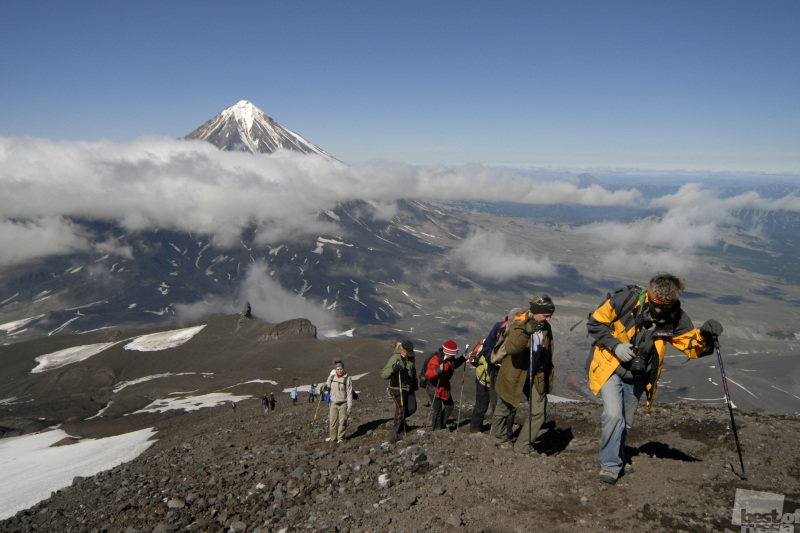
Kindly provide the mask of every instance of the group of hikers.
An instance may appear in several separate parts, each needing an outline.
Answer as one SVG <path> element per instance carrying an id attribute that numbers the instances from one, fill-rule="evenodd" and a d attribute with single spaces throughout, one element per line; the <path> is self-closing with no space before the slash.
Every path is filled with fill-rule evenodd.
<path id="1" fill-rule="evenodd" d="M 269 394 L 265 393 L 262 398 L 262 403 L 264 415 L 268 414 L 270 410 L 275 410 L 276 401 L 274 396 L 274 392 Z"/>
<path id="2" fill-rule="evenodd" d="M 471 431 L 480 432 L 488 406 L 492 407 L 490 436 L 495 446 L 525 455 L 534 453 L 533 446 L 547 414 L 548 394 L 553 390 L 555 349 L 550 321 L 556 307 L 549 294 L 539 294 L 531 300 L 528 308 L 514 308 L 492 327 L 488 335 L 472 352 L 459 355 L 456 343 L 448 339 L 417 371 L 412 340 L 405 340 L 400 343 L 381 372 L 396 407 L 390 439 L 396 441 L 408 428 L 405 420 L 416 411 L 415 392 L 424 387 L 432 403 L 431 425 L 434 430 L 444 428 L 454 406 L 450 383 L 456 369 L 468 361 L 476 368 L 475 404 L 470 422 Z M 632 427 L 641 396 L 645 395 L 648 409 L 654 400 L 667 345 L 671 345 L 693 359 L 712 354 L 723 328 L 719 321 L 710 318 L 697 329 L 681 307 L 680 297 L 685 287 L 680 279 L 670 274 L 657 274 L 646 287 L 630 286 L 611 295 L 586 319 L 587 332 L 593 339 L 588 370 L 589 387 L 603 402 L 598 459 L 600 464 L 599 480 L 615 484 L 621 475 L 633 473 L 633 466 L 625 455 L 625 442 L 628 430 Z M 529 409 L 515 440 L 512 431 L 518 406 L 524 398 Z"/>
<path id="3" fill-rule="evenodd" d="M 381 377 L 388 381 L 387 391 L 396 406 L 388 441 L 396 442 L 409 430 L 407 419 L 417 411 L 416 390 L 425 389 L 430 403 L 430 426 L 434 431 L 447 428 L 455 404 L 451 389 L 451 380 L 459 367 L 467 363 L 475 366 L 475 403 L 470 422 L 471 432 L 481 431 L 485 414 L 491 405 L 492 411 L 490 438 L 497 448 L 527 455 L 535 453 L 534 443 L 547 415 L 548 395 L 553 390 L 555 349 L 550 321 L 555 311 L 554 300 L 547 294 L 539 294 L 532 299 L 527 308 L 512 308 L 503 319 L 495 323 L 488 335 L 468 355 L 466 349 L 460 354 L 456 341 L 447 340 L 417 368 L 413 342 L 407 339 L 397 343 L 394 351 L 381 372 Z M 612 294 L 586 319 L 587 332 L 594 340 L 589 357 L 588 380 L 591 391 L 602 399 L 601 434 L 599 445 L 600 480 L 614 485 L 621 475 L 633 473 L 633 466 L 625 455 L 626 434 L 633 424 L 641 396 L 645 395 L 648 408 L 653 404 L 667 343 L 694 359 L 712 354 L 724 327 L 716 320 L 707 320 L 697 329 L 681 307 L 680 298 L 685 284 L 672 274 L 657 274 L 644 289 L 633 285 Z M 353 396 L 352 381 L 345 371 L 343 362 L 337 358 L 323 388 L 329 402 L 329 442 L 342 442 L 351 412 Z M 519 404 L 524 398 L 528 411 L 514 440 L 513 428 Z"/>

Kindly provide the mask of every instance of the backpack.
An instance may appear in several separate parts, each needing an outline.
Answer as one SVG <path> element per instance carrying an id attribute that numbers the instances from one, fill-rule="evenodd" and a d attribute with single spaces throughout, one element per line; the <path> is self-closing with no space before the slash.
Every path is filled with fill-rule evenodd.
<path id="1" fill-rule="evenodd" d="M 429 382 L 426 376 L 427 367 L 430 361 L 433 356 L 438 354 L 435 352 L 431 352 L 426 358 L 423 362 L 422 366 L 419 373 L 418 380 L 418 384 L 420 388 L 425 389 L 429 383 Z"/>
<path id="2" fill-rule="evenodd" d="M 478 365 L 479 354 L 483 347 L 484 341 L 486 339 L 481 339 L 475 346 L 467 360 L 471 365 L 476 366 Z"/>
<path id="3" fill-rule="evenodd" d="M 634 284 L 630 284 L 623 288 L 617 290 L 612 293 L 611 292 L 607 293 L 606 297 L 600 304 L 598 308 L 605 304 L 615 294 L 625 291 L 631 291 L 630 295 L 626 298 L 618 314 L 618 320 L 633 310 L 636 304 L 642 297 L 642 293 L 643 289 L 639 286 Z M 585 364 L 585 369 L 588 374 L 590 367 L 594 354 L 594 348 L 590 352 Z M 581 320 L 570 328 L 571 331 L 584 320 Z M 587 315 L 587 319 L 591 318 L 593 311 Z M 587 332 L 587 338 L 589 335 Z"/>
<path id="4" fill-rule="evenodd" d="M 501 364 L 502 360 L 507 354 L 507 352 L 504 344 L 505 338 L 503 334 L 508 326 L 509 322 L 513 322 L 513 317 L 512 317 L 505 321 L 498 331 L 498 337 L 489 357 L 490 364 L 495 365 Z"/>

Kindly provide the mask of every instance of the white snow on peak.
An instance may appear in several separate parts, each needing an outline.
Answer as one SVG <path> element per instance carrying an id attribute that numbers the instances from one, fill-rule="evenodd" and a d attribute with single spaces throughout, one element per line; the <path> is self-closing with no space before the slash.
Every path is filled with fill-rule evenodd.
<path id="1" fill-rule="evenodd" d="M 241 100 L 234 106 L 230 108 L 238 124 L 244 124 L 244 128 L 246 132 L 250 132 L 255 121 L 259 115 L 263 115 L 263 113 L 250 102 L 245 100 Z"/>
<path id="2" fill-rule="evenodd" d="M 177 347 L 187 342 L 203 329 L 206 325 L 204 325 L 181 329 L 151 334 L 138 337 L 123 347 L 125 350 L 148 351 L 157 351 Z"/>

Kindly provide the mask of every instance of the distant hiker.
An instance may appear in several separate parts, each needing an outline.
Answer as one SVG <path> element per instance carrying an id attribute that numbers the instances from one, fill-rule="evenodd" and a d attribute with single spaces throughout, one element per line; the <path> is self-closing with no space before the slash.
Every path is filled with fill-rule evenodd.
<path id="1" fill-rule="evenodd" d="M 415 364 L 413 343 L 408 339 L 396 344 L 394 352 L 381 372 L 381 377 L 389 381 L 387 390 L 395 402 L 396 410 L 392 431 L 389 437 L 390 442 L 395 442 L 401 434 L 409 430 L 405 420 L 416 411 L 416 398 L 414 393 L 418 388 L 418 383 Z"/>
<path id="2" fill-rule="evenodd" d="M 507 354 L 503 360 L 496 381 L 497 404 L 493 416 L 491 432 L 495 445 L 505 449 L 512 447 L 508 435 L 508 418 L 524 394 L 528 401 L 528 414 L 521 428 L 514 446 L 514 452 L 522 454 L 533 454 L 533 443 L 546 417 L 547 401 L 547 393 L 551 391 L 554 374 L 553 357 L 554 347 L 552 331 L 549 322 L 555 309 L 552 299 L 546 294 L 540 294 L 531 300 L 529 309 L 508 317 L 508 323 L 502 335 L 503 341 L 502 346 Z"/>
<path id="3" fill-rule="evenodd" d="M 231 402 L 231 407 L 233 411 L 234 413 L 237 407 L 236 403 L 235 402 Z"/>
<path id="4" fill-rule="evenodd" d="M 310 387 L 308 401 L 310 403 L 314 403 L 316 399 L 317 391 L 317 385 L 313 383 L 312 383 Z"/>
<path id="5" fill-rule="evenodd" d="M 634 416 L 642 393 L 646 394 L 648 408 L 652 405 L 661 371 L 667 343 L 683 352 L 691 359 L 713 354 L 714 346 L 713 338 L 723 332 L 722 324 L 715 320 L 708 320 L 697 330 L 689 317 L 681 308 L 680 299 L 685 284 L 672 274 L 659 274 L 651 279 L 645 290 L 634 287 L 615 293 L 592 313 L 587 322 L 588 332 L 594 339 L 589 370 L 589 382 L 592 392 L 602 398 L 604 406 L 601 421 L 601 437 L 599 460 L 601 465 L 600 480 L 613 485 L 621 474 L 633 472 L 632 465 L 627 465 L 624 451 L 627 431 L 634 424 Z"/>
<path id="6" fill-rule="evenodd" d="M 451 413 L 454 407 L 454 402 L 452 398 L 450 381 L 456 368 L 465 362 L 465 357 L 458 357 L 458 346 L 453 340 L 449 340 L 442 345 L 441 351 L 433 356 L 428 363 L 426 373 L 429 384 L 433 386 L 434 394 L 431 421 L 431 426 L 433 430 L 445 429 Z"/>
<path id="7" fill-rule="evenodd" d="M 329 415 L 329 436 L 326 440 L 327 443 L 333 441 L 340 443 L 343 439 L 352 408 L 353 392 L 351 377 L 345 372 L 343 363 L 340 358 L 333 359 L 333 371 L 329 376 L 326 383 L 326 387 L 330 394 Z"/>
<path id="8" fill-rule="evenodd" d="M 296 386 L 290 393 L 290 397 L 294 405 L 295 404 L 297 403 L 298 395 L 298 391 Z"/>
<path id="9" fill-rule="evenodd" d="M 263 410 L 265 415 L 267 414 L 270 408 L 269 403 L 270 402 L 269 397 L 267 393 L 265 393 L 262 398 L 262 402 Z"/>
<path id="10" fill-rule="evenodd" d="M 276 400 L 274 396 L 274 392 L 272 392 L 271 391 L 269 400 L 270 410 L 275 410 L 276 402 Z"/>
<path id="11" fill-rule="evenodd" d="M 491 364 L 491 357 L 492 351 L 498 339 L 505 330 L 509 316 L 514 316 L 522 312 L 523 308 L 513 308 L 502 321 L 497 322 L 480 345 L 475 348 L 479 350 L 471 364 L 476 367 L 476 396 L 469 430 L 473 433 L 481 432 L 483 425 L 483 420 L 489 406 L 494 414 L 497 401 L 497 395 L 495 389 L 496 378 L 500 368 L 500 364 Z M 507 423 L 508 431 L 508 440 L 512 439 L 514 422 L 516 411 L 516 405 L 511 410 Z"/>

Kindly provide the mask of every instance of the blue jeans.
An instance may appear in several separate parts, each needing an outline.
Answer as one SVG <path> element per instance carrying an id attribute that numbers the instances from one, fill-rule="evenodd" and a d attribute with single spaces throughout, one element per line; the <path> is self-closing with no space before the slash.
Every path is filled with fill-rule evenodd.
<path id="1" fill-rule="evenodd" d="M 617 474 L 622 470 L 625 460 L 624 449 L 627 430 L 632 427 L 638 403 L 644 389 L 644 383 L 624 382 L 617 374 L 612 374 L 600 391 L 604 407 L 601 419 L 602 424 L 601 439 L 601 445 L 599 453 L 599 461 L 603 470 L 607 470 Z"/>

